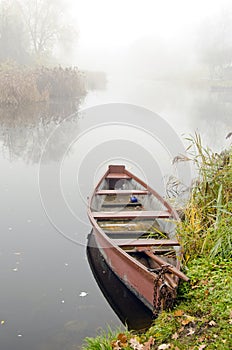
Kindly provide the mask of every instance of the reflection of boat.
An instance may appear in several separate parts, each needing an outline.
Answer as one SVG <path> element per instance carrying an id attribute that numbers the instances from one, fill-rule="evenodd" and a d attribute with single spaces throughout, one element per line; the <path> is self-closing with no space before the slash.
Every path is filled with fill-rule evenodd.
<path id="1" fill-rule="evenodd" d="M 156 315 L 161 309 L 170 308 L 175 298 L 179 279 L 189 280 L 180 270 L 182 251 L 175 235 L 175 221 L 179 219 L 178 214 L 167 202 L 145 183 L 120 165 L 111 165 L 96 187 L 89 202 L 88 215 L 93 227 L 93 232 L 97 245 L 107 264 L 129 289 Z M 131 199 L 132 194 L 135 198 Z"/>
<path id="2" fill-rule="evenodd" d="M 103 294 L 110 305 L 115 312 L 123 323 L 126 324 L 129 329 L 138 330 L 143 330 L 149 327 L 151 323 L 152 317 L 152 312 L 148 308 L 144 307 L 144 305 L 121 281 L 112 271 L 106 263 L 104 259 L 96 245 L 94 234 L 90 234 L 88 238 L 87 255 L 90 266 L 96 281 Z"/>

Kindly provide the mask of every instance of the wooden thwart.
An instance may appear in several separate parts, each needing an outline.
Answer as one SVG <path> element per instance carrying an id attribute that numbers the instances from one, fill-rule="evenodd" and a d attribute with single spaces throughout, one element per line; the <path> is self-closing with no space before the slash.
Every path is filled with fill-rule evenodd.
<path id="1" fill-rule="evenodd" d="M 143 238 L 145 239 L 134 239 L 126 238 L 124 239 L 117 239 L 113 240 L 114 243 L 119 246 L 133 246 L 137 247 L 144 246 L 142 247 L 157 246 L 178 246 L 180 245 L 178 241 L 174 240 L 166 239 L 161 239 L 161 240 L 149 238 L 149 239 Z"/>
<path id="2" fill-rule="evenodd" d="M 112 219 L 110 220 L 117 219 L 122 219 L 141 218 L 151 219 L 164 218 L 170 218 L 171 214 L 167 211 L 141 211 L 137 210 L 135 211 L 107 212 L 93 212 L 92 215 L 93 215 L 95 219 Z"/>
<path id="3" fill-rule="evenodd" d="M 96 193 L 96 195 L 130 195 L 134 194 L 135 195 L 146 195 L 150 192 L 146 190 L 122 190 L 118 189 L 120 190 L 98 190 Z"/>

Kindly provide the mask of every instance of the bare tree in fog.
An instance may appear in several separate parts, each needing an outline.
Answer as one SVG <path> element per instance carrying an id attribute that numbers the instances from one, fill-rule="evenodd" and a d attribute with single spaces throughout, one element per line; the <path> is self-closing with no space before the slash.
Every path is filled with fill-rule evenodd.
<path id="1" fill-rule="evenodd" d="M 31 50 L 37 60 L 50 55 L 56 44 L 60 41 L 65 41 L 66 43 L 75 38 L 75 32 L 72 26 L 68 25 L 67 24 L 65 17 L 66 0 L 18 0 L 17 4 L 20 11 L 31 42 Z"/>
<path id="2" fill-rule="evenodd" d="M 29 39 L 25 32 L 23 22 L 20 14 L 16 7 L 13 4 L 11 0 L 4 0 L 0 2 L 0 61 L 13 60 L 23 64 L 28 63 L 30 59 L 29 56 Z"/>

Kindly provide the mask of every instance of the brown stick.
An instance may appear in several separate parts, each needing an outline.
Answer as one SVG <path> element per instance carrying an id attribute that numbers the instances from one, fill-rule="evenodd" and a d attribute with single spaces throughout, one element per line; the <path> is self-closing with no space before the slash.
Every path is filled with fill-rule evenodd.
<path id="1" fill-rule="evenodd" d="M 144 247 L 142 248 L 137 248 L 137 251 L 143 252 L 158 263 L 160 266 L 165 265 L 167 265 L 167 263 L 165 261 L 154 254 L 153 253 L 148 247 L 148 249 L 144 249 Z M 174 274 L 185 281 L 189 281 L 189 278 L 179 270 L 172 265 L 170 265 L 166 267 L 168 268 L 167 269 Z"/>

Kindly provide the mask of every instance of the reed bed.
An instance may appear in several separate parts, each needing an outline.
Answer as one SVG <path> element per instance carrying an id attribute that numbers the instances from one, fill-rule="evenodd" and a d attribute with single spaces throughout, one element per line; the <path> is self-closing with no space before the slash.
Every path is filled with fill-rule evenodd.
<path id="1" fill-rule="evenodd" d="M 65 68 L 59 67 L 51 68 L 41 67 L 37 68 L 19 67 L 12 65 L 0 65 L 0 106 L 19 106 L 37 102 L 45 102 L 53 98 L 74 98 L 86 95 L 84 75 L 76 68 Z"/>
<path id="2" fill-rule="evenodd" d="M 191 144 L 190 147 L 191 153 L 191 157 L 198 171 L 199 176 L 194 185 L 191 194 L 190 199 L 185 210 L 185 220 L 182 221 L 179 228 L 179 234 L 184 248 L 186 260 L 192 259 L 206 254 L 210 258 L 218 256 L 225 258 L 232 257 L 232 189 L 231 185 L 232 181 L 232 147 L 224 151 L 219 154 L 214 152 L 208 148 L 203 147 L 201 138 L 198 134 L 190 140 Z"/>

